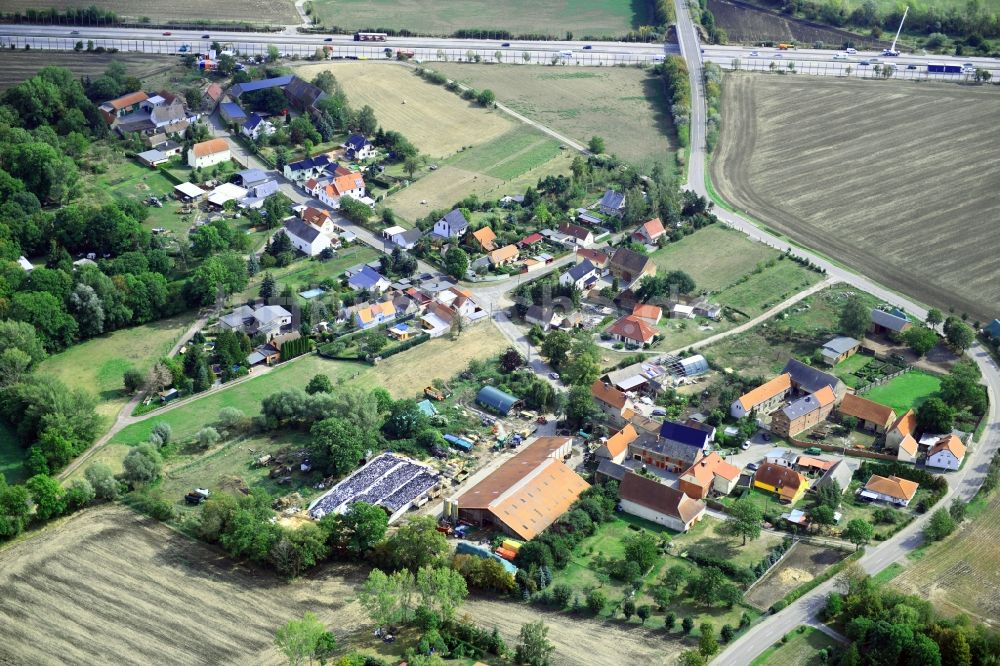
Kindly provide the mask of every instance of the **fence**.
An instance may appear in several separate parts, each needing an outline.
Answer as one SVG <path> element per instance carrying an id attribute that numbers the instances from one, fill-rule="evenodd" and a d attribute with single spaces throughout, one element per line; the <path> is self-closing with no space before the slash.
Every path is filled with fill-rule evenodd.
<path id="1" fill-rule="evenodd" d="M 865 394 L 875 387 L 886 383 L 898 377 L 911 371 L 911 367 L 908 366 L 892 374 L 883 376 L 871 381 L 863 386 L 855 387 L 855 395 L 859 396 Z"/>
<path id="2" fill-rule="evenodd" d="M 876 75 L 876 64 L 864 66 L 855 61 L 829 61 L 797 60 L 787 57 L 776 61 L 766 57 L 756 58 L 734 58 L 727 62 L 716 57 L 711 60 L 730 71 L 738 71 L 787 75 L 796 73 L 867 79 L 884 79 L 880 69 L 890 63 L 877 63 L 881 72 Z M 897 79 L 923 81 L 974 82 L 974 73 L 932 73 L 927 71 L 925 66 L 919 66 L 915 69 L 908 69 L 902 65 L 896 65 L 888 79 Z M 992 73 L 994 78 L 1000 76 L 1000 68 L 996 64 L 983 67 Z"/>
<path id="3" fill-rule="evenodd" d="M 894 455 L 878 453 L 864 449 L 857 449 L 827 444 L 819 442 L 807 442 L 790 438 L 789 441 L 796 446 L 806 448 L 815 447 L 828 452 L 842 453 L 848 456 L 881 460 L 889 460 L 894 461 L 898 458 Z"/>

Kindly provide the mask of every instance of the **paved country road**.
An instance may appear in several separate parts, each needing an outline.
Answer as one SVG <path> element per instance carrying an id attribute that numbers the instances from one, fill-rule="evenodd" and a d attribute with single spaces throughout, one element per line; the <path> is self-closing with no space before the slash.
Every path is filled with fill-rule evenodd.
<path id="1" fill-rule="evenodd" d="M 687 188 L 707 198 L 712 198 L 706 184 L 705 122 L 706 108 L 703 93 L 702 56 L 695 27 L 684 0 L 674 0 L 681 51 L 689 69 L 692 103 Z M 825 599 L 836 583 L 831 579 L 791 604 L 786 609 L 759 622 L 726 648 L 712 663 L 721 666 L 744 666 L 783 635 L 801 624 L 817 624 Z M 968 352 L 980 367 L 990 396 L 990 410 L 987 416 L 987 428 L 980 442 L 969 448 L 969 459 L 961 470 L 946 474 L 950 489 L 939 505 L 946 506 L 953 498 L 970 499 L 982 483 L 990 461 L 1000 444 L 1000 407 L 997 402 L 1000 391 L 1000 370 L 986 351 L 977 344 Z M 925 306 L 880 285 L 811 251 L 795 246 L 765 231 L 739 215 L 717 206 L 714 212 L 725 223 L 770 246 L 808 260 L 824 269 L 829 277 L 873 294 L 886 302 L 904 309 L 919 319 L 926 317 Z M 922 530 L 931 515 L 926 513 L 885 542 L 870 547 L 858 563 L 871 575 L 908 555 L 923 543 Z"/>

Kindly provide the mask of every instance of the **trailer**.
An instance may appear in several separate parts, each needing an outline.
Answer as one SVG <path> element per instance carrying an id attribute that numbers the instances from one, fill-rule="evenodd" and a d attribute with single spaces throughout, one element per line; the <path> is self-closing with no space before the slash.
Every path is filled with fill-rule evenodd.
<path id="1" fill-rule="evenodd" d="M 928 63 L 927 68 L 928 73 L 938 73 L 957 74 L 961 74 L 963 70 L 962 65 L 954 65 L 938 63 Z"/>
<path id="2" fill-rule="evenodd" d="M 452 446 L 467 452 L 471 451 L 473 447 L 473 443 L 463 438 L 449 434 L 445 434 L 444 439 Z"/>

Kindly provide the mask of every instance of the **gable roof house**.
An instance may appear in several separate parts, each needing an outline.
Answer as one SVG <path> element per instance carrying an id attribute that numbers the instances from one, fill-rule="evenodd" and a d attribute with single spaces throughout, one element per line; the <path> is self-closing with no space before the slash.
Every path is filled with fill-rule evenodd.
<path id="1" fill-rule="evenodd" d="M 283 231 L 295 248 L 310 257 L 316 256 L 331 246 L 331 237 L 322 233 L 320 229 L 295 217 L 291 217 L 283 222 Z"/>
<path id="2" fill-rule="evenodd" d="M 579 263 L 587 259 L 597 270 L 602 271 L 607 268 L 610 261 L 610 256 L 606 253 L 599 250 L 587 248 L 576 248 L 576 260 Z"/>
<path id="3" fill-rule="evenodd" d="M 495 247 L 496 235 L 490 227 L 486 226 L 468 234 L 467 239 L 469 243 L 476 249 L 485 252 L 491 252 Z"/>
<path id="4" fill-rule="evenodd" d="M 628 446 L 638 438 L 638 434 L 635 428 L 631 423 L 627 423 L 624 427 L 602 443 L 595 453 L 596 457 L 609 460 L 620 464 L 625 458 L 628 452 Z"/>
<path id="5" fill-rule="evenodd" d="M 540 437 L 526 446 L 518 453 L 462 494 L 445 500 L 445 513 L 455 521 L 462 520 L 479 525 L 494 525 L 519 539 L 533 539 L 564 513 L 590 485 L 562 462 L 562 458 L 571 451 L 572 439 L 565 437 Z"/>
<path id="6" fill-rule="evenodd" d="M 641 303 L 638 303 L 633 307 L 632 316 L 641 319 L 654 326 L 659 322 L 662 317 L 662 309 L 658 306 Z"/>
<path id="7" fill-rule="evenodd" d="M 236 102 L 224 102 L 219 105 L 219 112 L 221 117 L 228 123 L 241 125 L 247 121 L 248 117 L 245 111 Z"/>
<path id="8" fill-rule="evenodd" d="M 331 166 L 337 168 L 328 155 L 323 154 L 312 157 L 308 157 L 302 160 L 286 164 L 283 170 L 283 174 L 285 178 L 297 184 L 301 184 L 312 178 L 318 178 Z"/>
<path id="9" fill-rule="evenodd" d="M 219 326 L 224 330 L 232 330 L 244 332 L 250 335 L 262 334 L 268 336 L 279 333 L 281 328 L 292 324 L 292 314 L 280 306 L 266 305 L 254 308 L 244 305 L 233 310 L 230 314 L 220 317 Z"/>
<path id="10" fill-rule="evenodd" d="M 456 208 L 450 211 L 444 216 L 436 222 L 433 228 L 433 234 L 445 239 L 456 238 L 460 237 L 465 234 L 469 226 L 469 223 L 460 210 Z"/>
<path id="11" fill-rule="evenodd" d="M 636 231 L 632 233 L 632 238 L 638 242 L 650 244 L 656 243 L 661 238 L 667 234 L 660 219 L 654 218 L 638 226 Z"/>
<path id="12" fill-rule="evenodd" d="M 345 149 L 345 154 L 348 159 L 356 161 L 364 160 L 373 156 L 375 152 L 373 145 L 361 134 L 354 133 L 349 136 L 343 145 Z"/>
<path id="13" fill-rule="evenodd" d="M 247 119 L 242 125 L 240 129 L 241 133 L 253 140 L 256 140 L 262 136 L 269 136 L 277 133 L 277 128 L 269 121 L 265 119 L 255 112 L 252 112 Z"/>
<path id="14" fill-rule="evenodd" d="M 797 391 L 805 393 L 815 393 L 825 386 L 831 387 L 839 400 L 847 389 L 836 375 L 826 373 L 795 359 L 789 359 L 782 372 L 790 375 L 792 385 Z"/>
<path id="15" fill-rule="evenodd" d="M 575 244 L 586 247 L 594 243 L 594 235 L 592 231 L 583 227 L 567 222 L 562 222 L 558 228 L 559 232 L 573 239 Z"/>
<path id="16" fill-rule="evenodd" d="M 858 493 L 860 497 L 874 501 L 882 501 L 906 507 L 918 491 L 919 484 L 915 482 L 895 476 L 885 477 L 873 474 L 864 487 Z"/>
<path id="17" fill-rule="evenodd" d="M 860 348 L 860 342 L 854 338 L 843 336 L 838 336 L 825 343 L 821 349 L 821 354 L 825 363 L 829 365 L 833 366 L 854 355 Z"/>
<path id="18" fill-rule="evenodd" d="M 231 160 L 231 154 L 228 142 L 223 138 L 216 138 L 210 140 L 194 144 L 188 153 L 188 165 L 193 168 L 204 168 Z"/>
<path id="19" fill-rule="evenodd" d="M 576 289 L 582 291 L 587 288 L 597 280 L 597 270 L 589 260 L 585 260 L 571 267 L 559 277 L 559 283 L 564 286 L 572 285 Z"/>
<path id="20" fill-rule="evenodd" d="M 703 447 L 684 440 L 681 436 L 677 435 L 666 437 L 662 435 L 662 425 L 653 420 L 637 422 L 637 428 L 642 430 L 641 436 L 629 445 L 629 455 L 631 459 L 663 470 L 678 474 L 696 464 L 704 455 Z M 702 433 L 705 437 L 709 433 Z M 658 425 L 661 430 L 656 430 Z"/>
<path id="21" fill-rule="evenodd" d="M 414 248 L 417 243 L 423 235 L 419 228 L 414 227 L 394 234 L 389 238 L 393 243 L 403 249 L 409 250 Z"/>
<path id="22" fill-rule="evenodd" d="M 781 465 L 765 462 L 755 472 L 753 478 L 753 487 L 769 492 L 775 493 L 782 502 L 795 503 L 801 498 L 808 486 L 808 480 L 800 473 L 788 467 Z"/>
<path id="23" fill-rule="evenodd" d="M 279 192 L 280 187 L 277 181 L 266 181 L 266 182 L 255 185 L 248 190 L 246 196 L 238 201 L 238 205 L 242 208 L 261 208 L 267 198 Z"/>
<path id="24" fill-rule="evenodd" d="M 551 325 L 555 316 L 555 312 L 553 306 L 533 305 L 526 310 L 524 318 L 527 323 L 533 325 L 538 325 L 543 331 L 548 330 Z"/>
<path id="25" fill-rule="evenodd" d="M 876 308 L 872 308 L 871 315 L 872 324 L 871 329 L 873 333 L 902 333 L 913 325 L 903 312 L 896 310 L 889 312 Z"/>
<path id="26" fill-rule="evenodd" d="M 658 331 L 644 319 L 631 315 L 626 315 L 615 322 L 607 331 L 613 338 L 629 345 L 641 346 L 652 342 Z"/>
<path id="27" fill-rule="evenodd" d="M 332 237 L 334 234 L 334 225 L 329 212 L 324 209 L 307 206 L 300 211 L 300 216 L 303 221 L 318 229 L 322 233 Z"/>
<path id="28" fill-rule="evenodd" d="M 136 91 L 109 101 L 104 102 L 97 107 L 107 123 L 113 125 L 121 118 L 140 110 L 143 103 L 149 99 L 148 95 L 142 91 Z"/>
<path id="29" fill-rule="evenodd" d="M 305 111 L 313 111 L 317 102 L 323 99 L 328 95 L 318 87 L 294 75 L 284 88 L 285 95 L 294 106 L 299 109 Z"/>
<path id="30" fill-rule="evenodd" d="M 836 397 L 830 386 L 825 386 L 815 393 L 808 394 L 796 400 L 773 414 L 771 421 L 771 430 L 777 434 L 787 437 L 792 437 L 803 431 L 820 423 L 832 412 Z"/>
<path id="31" fill-rule="evenodd" d="M 217 105 L 222 98 L 224 92 L 221 86 L 217 83 L 210 83 L 202 88 L 202 108 L 209 111 L 214 110 Z"/>
<path id="32" fill-rule="evenodd" d="M 511 244 L 492 251 L 488 255 L 491 266 L 502 266 L 511 264 L 517 261 L 519 257 L 519 252 L 516 245 Z"/>
<path id="33" fill-rule="evenodd" d="M 620 217 L 624 214 L 625 198 L 625 194 L 609 189 L 603 195 L 598 205 L 601 213 L 618 217 Z"/>
<path id="34" fill-rule="evenodd" d="M 373 304 L 356 310 L 355 315 L 355 323 L 358 329 L 367 329 L 396 319 L 396 311 L 391 299 L 383 302 Z"/>
<path id="35" fill-rule="evenodd" d="M 852 394 L 847 394 L 838 408 L 838 412 L 841 418 L 848 416 L 858 419 L 859 426 L 866 430 L 881 434 L 886 432 L 896 422 L 896 416 L 893 410 L 889 407 Z"/>
<path id="36" fill-rule="evenodd" d="M 382 293 L 391 285 L 390 281 L 383 276 L 370 266 L 364 265 L 359 271 L 348 278 L 348 285 L 351 290 L 364 290 L 377 293 Z"/>
<path id="37" fill-rule="evenodd" d="M 787 373 L 783 373 L 746 393 L 732 403 L 730 411 L 732 417 L 741 418 L 748 415 L 751 411 L 756 410 L 759 419 L 768 415 L 779 407 L 792 390 L 791 376 Z"/>
<path id="38" fill-rule="evenodd" d="M 610 418 L 612 422 L 619 425 L 629 420 L 635 412 L 635 406 L 631 399 L 619 390 L 598 380 L 591 385 L 591 393 L 604 414 Z"/>
<path id="39" fill-rule="evenodd" d="M 318 197 L 321 202 L 335 209 L 340 208 L 340 201 L 343 196 L 349 196 L 360 201 L 365 199 L 365 183 L 361 173 L 350 172 L 348 173 L 334 176 L 329 183 L 319 189 Z"/>
<path id="40" fill-rule="evenodd" d="M 885 448 L 890 450 L 897 449 L 897 460 L 908 462 L 916 462 L 918 451 L 918 442 L 913 436 L 916 430 L 916 415 L 914 410 L 910 409 L 896 420 L 886 434 Z"/>
<path id="41" fill-rule="evenodd" d="M 847 491 L 853 478 L 853 472 L 847 464 L 845 460 L 841 459 L 825 471 L 822 477 L 814 484 L 817 489 L 832 485 L 835 482 L 842 493 Z"/>
<path id="42" fill-rule="evenodd" d="M 695 523 L 701 520 L 707 508 L 705 503 L 690 497 L 681 491 L 630 471 L 624 477 L 619 488 L 619 495 L 622 511 L 665 526 L 677 532 L 685 532 Z"/>
<path id="43" fill-rule="evenodd" d="M 612 275 L 618 278 L 622 289 L 628 289 L 644 277 L 655 276 L 657 268 L 651 258 L 625 247 L 619 247 L 609 261 L 609 268 Z"/>
<path id="44" fill-rule="evenodd" d="M 957 470 L 961 465 L 966 453 L 966 447 L 957 436 L 951 434 L 942 437 L 929 449 L 925 463 L 925 467 L 931 467 L 950 470 Z"/>
<path id="45" fill-rule="evenodd" d="M 719 454 L 713 451 L 683 472 L 679 480 L 679 489 L 691 498 L 698 499 L 704 499 L 714 492 L 720 495 L 728 495 L 735 487 L 740 477 L 740 469 L 722 459 Z"/>

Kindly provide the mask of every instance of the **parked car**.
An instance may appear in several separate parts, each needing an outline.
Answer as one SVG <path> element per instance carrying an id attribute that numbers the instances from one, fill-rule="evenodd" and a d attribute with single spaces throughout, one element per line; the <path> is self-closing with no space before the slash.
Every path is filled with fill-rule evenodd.
<path id="1" fill-rule="evenodd" d="M 755 471 L 758 469 L 759 465 L 756 463 L 748 463 L 745 468 L 747 470 L 751 471 Z"/>
<path id="2" fill-rule="evenodd" d="M 777 59 L 779 58 L 783 58 L 783 54 L 777 53 L 779 54 L 774 54 L 774 56 L 773 57 Z"/>
<path id="3" fill-rule="evenodd" d="M 765 431 L 761 433 L 762 438 L 765 442 L 769 442 L 771 441 L 771 437 L 769 433 Z"/>
<path id="4" fill-rule="evenodd" d="M 908 70 L 913 70 L 917 69 L 917 66 L 914 64 L 910 64 L 906 66 Z"/>
<path id="5" fill-rule="evenodd" d="M 822 453 L 822 449 L 818 447 L 810 447 L 806 449 L 805 448 L 804 453 L 808 455 L 817 455 Z"/>
<path id="6" fill-rule="evenodd" d="M 751 442 L 748 440 L 741 445 L 741 449 L 746 450 L 750 449 Z"/>
<path id="7" fill-rule="evenodd" d="M 70 35 L 79 35 L 80 33 L 80 31 L 78 30 L 74 30 L 70 32 Z"/>
<path id="8" fill-rule="evenodd" d="M 653 416 L 666 416 L 666 410 L 662 408 L 654 408 L 651 412 L 652 417 Z"/>
<path id="9" fill-rule="evenodd" d="M 550 379 L 556 380 L 560 379 L 560 377 L 559 373 L 555 372 L 550 372 L 548 376 L 549 376 Z"/>
<path id="10" fill-rule="evenodd" d="M 859 67 L 860 66 L 870 66 L 871 63 L 869 61 L 865 60 L 858 62 Z"/>

